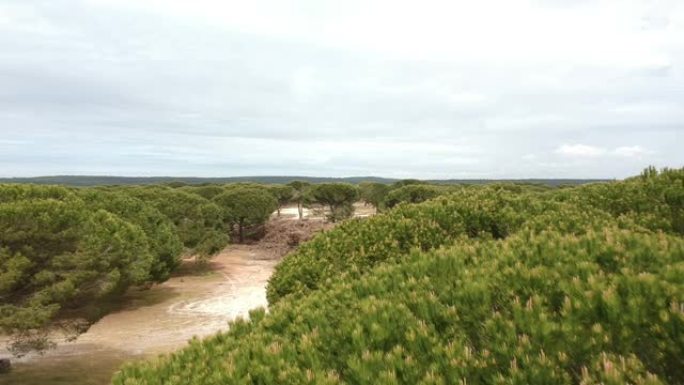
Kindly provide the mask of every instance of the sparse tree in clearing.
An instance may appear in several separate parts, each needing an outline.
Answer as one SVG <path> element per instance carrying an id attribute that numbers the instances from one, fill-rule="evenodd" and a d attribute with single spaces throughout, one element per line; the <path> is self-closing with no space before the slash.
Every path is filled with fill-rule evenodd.
<path id="1" fill-rule="evenodd" d="M 359 192 L 356 186 L 346 183 L 325 183 L 312 186 L 309 192 L 310 199 L 314 202 L 327 206 L 330 210 L 328 218 L 333 222 L 353 216 L 353 204 L 359 199 Z"/>
<path id="2" fill-rule="evenodd" d="M 390 191 L 390 187 L 388 185 L 376 182 L 361 182 L 359 185 L 359 194 L 362 201 L 366 204 L 370 204 L 375 207 L 376 212 L 380 211 L 384 208 L 384 204 L 385 198 L 389 191 Z"/>
<path id="3" fill-rule="evenodd" d="M 440 193 L 439 187 L 425 184 L 408 184 L 388 192 L 385 198 L 384 205 L 389 208 L 391 208 L 402 202 L 413 203 L 420 203 L 438 196 Z"/>
<path id="4" fill-rule="evenodd" d="M 277 216 L 280 217 L 280 213 L 282 206 L 283 206 L 291 202 L 295 194 L 294 188 L 288 185 L 272 185 L 268 187 L 269 191 L 274 195 L 276 199 L 278 204 L 277 209 Z"/>
<path id="5" fill-rule="evenodd" d="M 226 210 L 232 219 L 232 223 L 238 226 L 239 241 L 244 243 L 244 230 L 245 226 L 252 226 L 264 224 L 274 210 L 275 211 L 278 205 L 277 201 L 271 193 L 266 188 L 248 187 L 241 187 L 232 189 L 215 197 L 214 202 Z"/>
<path id="6" fill-rule="evenodd" d="M 307 192 L 311 185 L 307 182 L 301 181 L 293 181 L 287 184 L 294 189 L 293 194 L 292 201 L 297 203 L 298 213 L 300 221 L 303 219 L 303 206 L 306 200 L 307 196 Z"/>

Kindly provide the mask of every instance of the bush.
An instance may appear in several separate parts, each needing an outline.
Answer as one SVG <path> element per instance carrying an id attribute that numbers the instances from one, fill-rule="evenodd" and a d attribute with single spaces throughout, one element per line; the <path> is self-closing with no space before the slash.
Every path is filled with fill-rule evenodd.
<path id="1" fill-rule="evenodd" d="M 426 253 L 415 250 L 400 264 L 380 265 L 362 278 L 342 281 L 300 300 L 277 303 L 266 316 L 262 310 L 251 312 L 251 321 L 235 321 L 229 331 L 203 341 L 194 340 L 187 348 L 162 360 L 129 366 L 114 380 L 114 384 L 238 384 L 242 383 L 377 384 L 459 384 L 470 383 L 519 384 L 639 383 L 644 384 L 679 383 L 684 379 L 680 358 L 684 352 L 681 330 L 684 324 L 680 301 L 684 298 L 684 241 L 670 236 L 638 233 L 612 228 L 579 236 L 548 232 L 522 232 L 504 241 L 468 241 L 456 247 Z"/>
<path id="2" fill-rule="evenodd" d="M 236 320 L 227 331 L 206 340 L 193 340 L 186 349 L 158 360 L 126 366 L 114 379 L 114 384 L 272 384 L 289 383 L 326 384 L 684 384 L 684 240 L 679 229 L 684 170 L 665 170 L 620 182 L 549 191 L 534 188 L 500 185 L 469 187 L 418 205 L 402 203 L 388 213 L 365 220 L 352 220 L 314 238 L 281 261 L 268 285 L 269 311 L 253 310 L 248 321 Z"/>

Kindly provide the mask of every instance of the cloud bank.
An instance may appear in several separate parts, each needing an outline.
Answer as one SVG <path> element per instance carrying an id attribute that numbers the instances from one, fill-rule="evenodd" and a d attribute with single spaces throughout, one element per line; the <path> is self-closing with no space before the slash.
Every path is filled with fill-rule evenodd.
<path id="1" fill-rule="evenodd" d="M 249 2 L 157 0 L 6 0 L 0 3 L 0 176 L 71 174 L 215 176 L 244 175 L 373 175 L 428 178 L 625 177 L 650 164 L 675 167 L 684 165 L 684 37 L 684 5 L 677 1 L 488 1 L 459 3 L 447 1 L 352 1 L 341 3 L 310 1 L 281 2 L 260 0 Z"/>

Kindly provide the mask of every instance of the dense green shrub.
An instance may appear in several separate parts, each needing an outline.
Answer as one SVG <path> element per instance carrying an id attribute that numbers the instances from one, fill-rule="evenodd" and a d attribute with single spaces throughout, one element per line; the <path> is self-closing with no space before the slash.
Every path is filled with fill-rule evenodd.
<path id="1" fill-rule="evenodd" d="M 268 287 L 269 303 L 275 303 L 283 296 L 294 293 L 300 295 L 324 285 L 329 281 L 350 275 L 357 276 L 381 262 L 400 260 L 412 248 L 427 250 L 452 243 L 461 236 L 503 238 L 525 225 L 541 231 L 551 228 L 572 232 L 582 232 L 588 222 L 599 224 L 611 219 L 610 215 L 599 210 L 588 208 L 578 209 L 569 203 L 537 198 L 535 194 L 519 194 L 494 187 L 479 187 L 475 189 L 462 190 L 447 197 L 441 197 L 421 205 L 402 204 L 388 213 L 365 220 L 356 220 L 343 223 L 335 229 L 315 238 L 284 259 L 276 268 Z"/>
<path id="2" fill-rule="evenodd" d="M 684 169 L 668 169 L 658 172 L 653 169 L 649 169 L 641 175 L 619 183 L 600 183 L 582 186 L 574 189 L 566 189 L 552 195 L 557 199 L 574 201 L 579 204 L 597 207 L 610 213 L 616 217 L 630 217 L 636 222 L 643 226 L 653 230 L 661 230 L 684 235 Z"/>
<path id="3" fill-rule="evenodd" d="M 414 249 L 401 264 L 382 264 L 360 279 L 342 281 L 297 301 L 285 301 L 273 306 L 268 316 L 261 311 L 251 312 L 251 320 L 232 323 L 231 330 L 202 342 L 195 340 L 185 349 L 162 360 L 126 367 L 113 383 L 118 384 L 328 384 L 543 384 L 631 383 L 640 384 L 680 383 L 684 380 L 683 357 L 684 241 L 680 238 L 610 228 L 600 232 L 591 231 L 579 236 L 526 230 L 503 241 L 467 241 L 454 247 L 426 253 Z"/>
<path id="4" fill-rule="evenodd" d="M 547 192 L 530 192 L 529 186 L 516 187 L 510 184 L 468 187 L 419 205 L 401 205 L 384 216 L 378 216 L 365 221 L 348 222 L 304 245 L 278 265 L 268 287 L 269 302 L 274 303 L 282 296 L 292 293 L 303 294 L 324 284 L 329 280 L 349 274 L 358 274 L 380 262 L 399 259 L 411 248 L 429 249 L 452 243 L 458 236 L 503 238 L 526 226 L 538 231 L 554 229 L 567 233 L 580 233 L 590 225 L 596 227 L 614 221 L 624 227 L 668 231 L 682 234 L 677 226 L 684 221 L 684 205 L 680 196 L 684 190 L 684 170 L 667 170 L 662 173 L 634 178 L 624 182 L 596 184 Z M 420 187 L 426 185 L 408 185 L 401 188 Z"/>
<path id="5" fill-rule="evenodd" d="M 186 349 L 156 361 L 127 366 L 114 380 L 115 385 L 170 384 L 625 384 L 683 384 L 684 378 L 684 244 L 680 230 L 683 170 L 651 171 L 623 182 L 548 191 L 530 186 L 498 185 L 461 188 L 447 196 L 440 196 L 421 204 L 401 204 L 386 214 L 366 220 L 352 220 L 318 236 L 282 261 L 268 285 L 270 311 L 254 310 L 249 321 L 234 321 L 229 331 L 203 341 L 193 340 Z"/>
<path id="6" fill-rule="evenodd" d="M 73 190 L 62 186 L 48 185 L 14 184 L 0 184 L 0 203 L 6 203 L 24 200 L 52 199 L 64 201 L 76 199 L 76 195 Z"/>

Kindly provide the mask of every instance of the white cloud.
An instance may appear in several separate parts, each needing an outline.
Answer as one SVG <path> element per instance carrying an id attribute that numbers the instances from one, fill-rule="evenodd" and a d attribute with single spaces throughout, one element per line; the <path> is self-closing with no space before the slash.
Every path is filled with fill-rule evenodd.
<path id="1" fill-rule="evenodd" d="M 557 148 L 555 152 L 561 155 L 575 157 L 597 157 L 606 154 L 606 149 L 599 147 L 592 146 L 580 144 L 575 144 L 571 145 L 565 144 Z"/>
<path id="2" fill-rule="evenodd" d="M 640 157 L 650 153 L 651 152 L 647 150 L 638 145 L 633 146 L 627 146 L 619 147 L 613 150 L 612 154 L 619 156 L 632 158 L 636 157 Z"/>
<path id="3" fill-rule="evenodd" d="M 583 158 L 610 157 L 619 157 L 640 159 L 647 155 L 653 154 L 653 152 L 638 145 L 628 146 L 621 146 L 613 149 L 609 149 L 602 147 L 579 144 L 565 144 L 558 147 L 555 151 L 556 154 L 568 157 Z"/>

